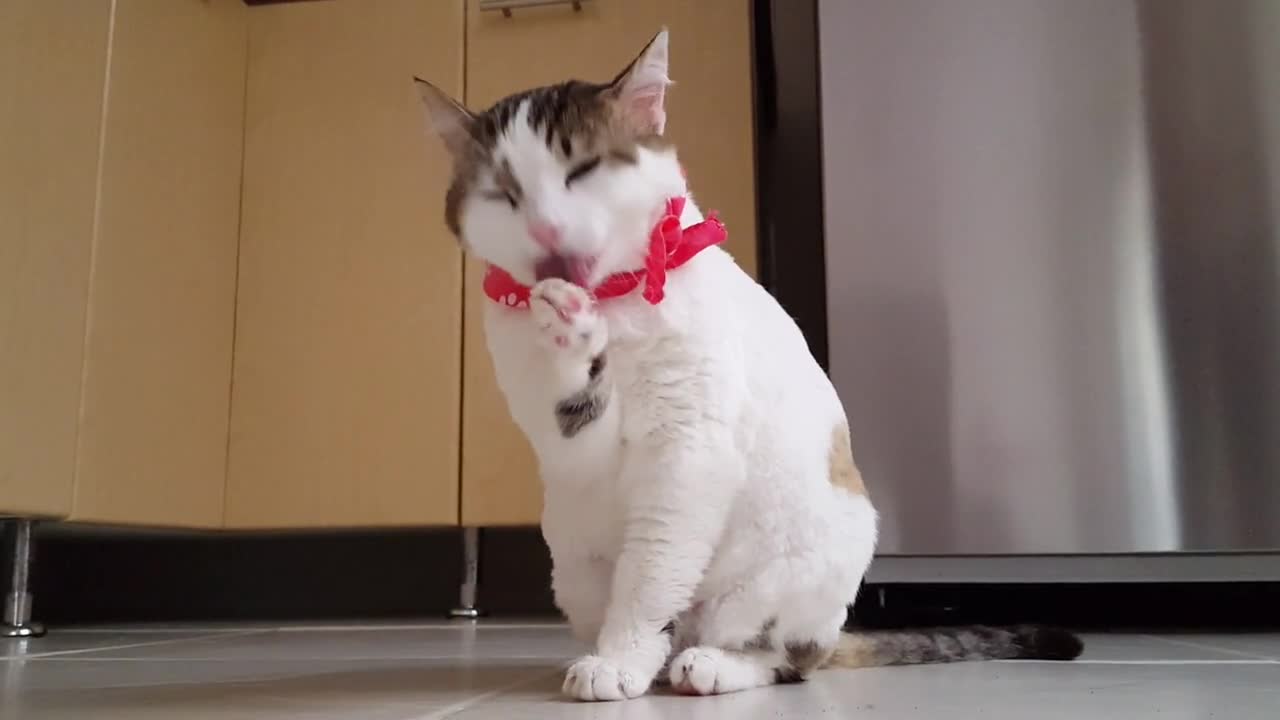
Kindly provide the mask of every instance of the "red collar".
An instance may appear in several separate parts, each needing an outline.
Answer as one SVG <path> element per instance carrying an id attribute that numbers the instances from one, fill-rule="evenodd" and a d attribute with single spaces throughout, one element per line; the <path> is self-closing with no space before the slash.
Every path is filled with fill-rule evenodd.
<path id="1" fill-rule="evenodd" d="M 594 298 L 601 300 L 625 296 L 644 283 L 643 298 L 655 306 L 663 299 L 667 272 L 681 266 L 705 248 L 721 243 L 727 238 L 727 232 L 722 222 L 712 213 L 703 221 L 686 228 L 681 228 L 680 217 L 686 202 L 684 196 L 667 200 L 666 211 L 651 231 L 649 252 L 643 269 L 619 273 L 609 276 L 593 290 Z M 510 274 L 494 265 L 488 265 L 483 282 L 483 290 L 492 301 L 515 308 L 529 307 L 530 288 L 519 283 Z"/>

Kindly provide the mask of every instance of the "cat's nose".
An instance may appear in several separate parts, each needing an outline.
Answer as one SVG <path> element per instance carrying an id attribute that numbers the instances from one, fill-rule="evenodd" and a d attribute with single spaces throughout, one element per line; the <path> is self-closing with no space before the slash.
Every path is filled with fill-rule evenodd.
<path id="1" fill-rule="evenodd" d="M 552 223 L 543 221 L 531 221 L 528 225 L 528 232 L 537 244 L 541 247 L 547 250 L 554 250 L 559 246 L 561 238 L 560 228 L 556 225 Z"/>

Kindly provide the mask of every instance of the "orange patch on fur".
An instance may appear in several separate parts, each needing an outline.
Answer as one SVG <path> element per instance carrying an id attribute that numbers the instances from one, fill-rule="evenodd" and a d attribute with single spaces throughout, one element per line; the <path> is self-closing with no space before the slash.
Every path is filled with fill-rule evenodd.
<path id="1" fill-rule="evenodd" d="M 829 481 L 834 485 L 842 488 L 856 495 L 866 496 L 867 492 L 861 475 L 854 462 L 847 425 L 839 422 L 833 429 L 829 454 Z"/>

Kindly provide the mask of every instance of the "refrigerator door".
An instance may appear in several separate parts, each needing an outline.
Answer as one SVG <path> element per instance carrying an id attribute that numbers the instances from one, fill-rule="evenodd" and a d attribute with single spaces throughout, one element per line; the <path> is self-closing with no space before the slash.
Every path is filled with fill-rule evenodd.
<path id="1" fill-rule="evenodd" d="M 961 555 L 1280 550 L 1280 4 L 1271 0 L 965 0 L 821 0 L 820 22 L 830 369 L 849 413 L 856 454 L 883 519 L 882 553 Z"/>

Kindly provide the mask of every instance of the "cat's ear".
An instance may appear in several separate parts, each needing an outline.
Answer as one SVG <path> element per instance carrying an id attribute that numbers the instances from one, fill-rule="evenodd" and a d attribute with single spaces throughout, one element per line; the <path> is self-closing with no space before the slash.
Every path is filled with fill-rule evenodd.
<path id="1" fill-rule="evenodd" d="M 439 136 L 452 156 L 457 160 L 468 158 L 478 149 L 477 134 L 478 119 L 460 103 L 428 81 L 415 77 L 414 83 L 423 105 L 428 126 Z"/>
<path id="2" fill-rule="evenodd" d="M 634 131 L 640 134 L 662 134 L 665 126 L 665 94 L 667 86 L 671 84 L 668 74 L 668 31 L 664 27 L 650 41 L 639 54 L 612 82 L 609 87 L 619 117 Z"/>

